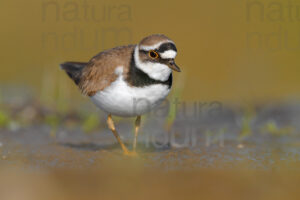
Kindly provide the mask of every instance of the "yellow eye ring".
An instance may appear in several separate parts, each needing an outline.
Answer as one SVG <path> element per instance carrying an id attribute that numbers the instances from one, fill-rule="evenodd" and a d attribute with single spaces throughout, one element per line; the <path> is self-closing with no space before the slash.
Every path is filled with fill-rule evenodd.
<path id="1" fill-rule="evenodd" d="M 158 56 L 159 56 L 157 52 L 153 50 L 152 50 L 150 51 L 149 52 L 149 57 L 154 58 L 158 58 Z"/>

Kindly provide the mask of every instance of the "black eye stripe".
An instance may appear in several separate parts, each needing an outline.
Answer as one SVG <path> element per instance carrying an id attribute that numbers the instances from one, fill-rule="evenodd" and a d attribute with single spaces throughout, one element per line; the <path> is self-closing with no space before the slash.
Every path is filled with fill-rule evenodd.
<path id="1" fill-rule="evenodd" d="M 142 53 L 147 54 L 149 52 L 144 50 L 139 50 L 141 54 Z"/>
<path id="2" fill-rule="evenodd" d="M 172 43 L 165 43 L 161 45 L 160 46 L 157 51 L 158 52 L 164 52 L 168 50 L 173 50 L 177 52 L 177 50 L 176 46 Z"/>

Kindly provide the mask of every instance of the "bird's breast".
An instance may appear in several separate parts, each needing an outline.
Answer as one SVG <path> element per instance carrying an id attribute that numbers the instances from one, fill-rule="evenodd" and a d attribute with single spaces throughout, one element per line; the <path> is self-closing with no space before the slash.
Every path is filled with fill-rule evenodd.
<path id="1" fill-rule="evenodd" d="M 130 117 L 144 114 L 155 108 L 157 106 L 165 99 L 170 91 L 170 87 L 165 84 L 153 84 L 141 87 L 137 87 L 131 86 L 123 79 L 123 76 L 119 76 L 119 78 L 109 86 L 102 91 L 97 92 L 91 99 L 97 106 L 106 112 L 114 115 L 126 117 Z"/>

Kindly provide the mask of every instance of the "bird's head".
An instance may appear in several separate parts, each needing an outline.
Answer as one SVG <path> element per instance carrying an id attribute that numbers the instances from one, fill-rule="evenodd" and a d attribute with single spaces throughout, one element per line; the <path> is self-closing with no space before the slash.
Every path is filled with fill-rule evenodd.
<path id="1" fill-rule="evenodd" d="M 177 49 L 173 41 L 164 35 L 156 34 L 157 35 L 152 35 L 145 38 L 136 46 L 134 54 L 136 66 L 150 77 L 156 80 L 165 81 L 168 79 L 173 70 L 179 72 L 181 71 L 179 67 L 175 64 L 175 58 L 177 54 Z"/>

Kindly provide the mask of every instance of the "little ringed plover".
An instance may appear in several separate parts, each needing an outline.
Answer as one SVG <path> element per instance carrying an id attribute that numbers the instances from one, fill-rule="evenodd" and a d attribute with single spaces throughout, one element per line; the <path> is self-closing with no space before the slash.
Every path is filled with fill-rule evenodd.
<path id="1" fill-rule="evenodd" d="M 124 154 L 129 155 L 135 155 L 136 145 L 138 133 L 141 121 L 141 116 L 159 105 L 167 96 L 170 91 L 172 84 L 172 70 L 180 72 L 180 68 L 175 64 L 174 60 L 177 54 L 177 49 L 173 41 L 164 35 L 159 34 L 155 34 L 142 39 L 139 44 L 135 45 L 121 46 L 101 52 L 95 56 L 88 62 L 66 62 L 61 64 L 61 68 L 66 72 L 79 88 L 82 93 L 90 98 L 93 103 L 108 114 L 107 122 L 108 126 L 122 147 Z M 135 135 L 133 143 L 133 152 L 129 151 L 120 138 L 116 130 L 112 119 L 112 115 L 124 117 L 136 117 L 135 126 Z"/>

